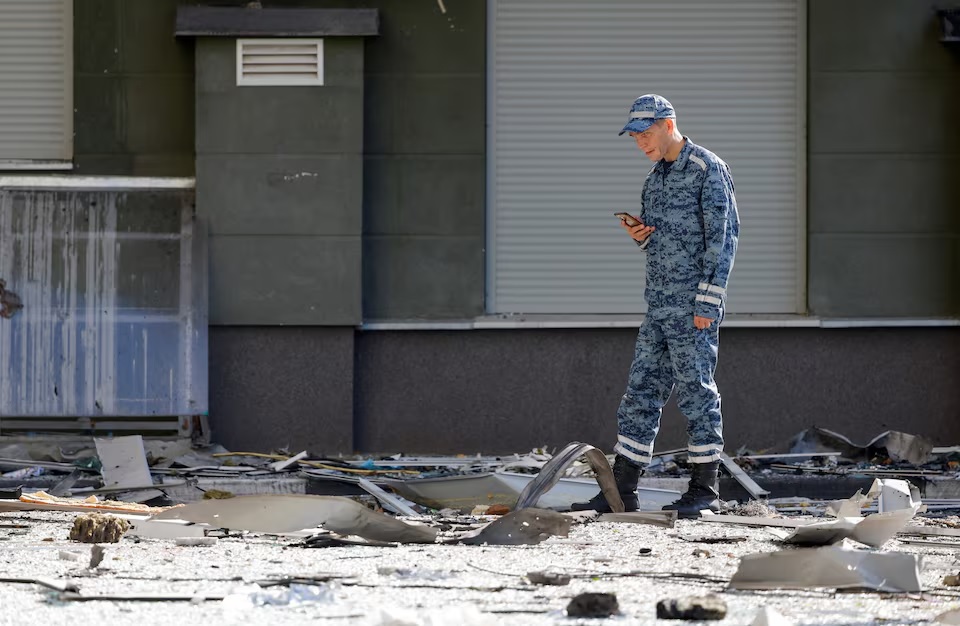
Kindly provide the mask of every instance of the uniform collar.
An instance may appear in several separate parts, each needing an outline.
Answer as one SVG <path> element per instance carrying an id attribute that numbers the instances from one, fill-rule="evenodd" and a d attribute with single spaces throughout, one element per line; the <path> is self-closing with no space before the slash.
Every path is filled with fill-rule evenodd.
<path id="1" fill-rule="evenodd" d="M 688 136 L 683 136 L 684 144 L 676 160 L 674 161 L 671 169 L 679 170 L 685 167 L 693 150 L 692 143 Z M 663 166 L 663 162 L 662 159 L 658 164 L 662 171 Z"/>

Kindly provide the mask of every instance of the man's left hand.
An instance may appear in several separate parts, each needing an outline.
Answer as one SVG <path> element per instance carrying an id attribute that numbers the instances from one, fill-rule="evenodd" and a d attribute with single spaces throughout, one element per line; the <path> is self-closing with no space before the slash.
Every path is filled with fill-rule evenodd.
<path id="1" fill-rule="evenodd" d="M 701 330 L 706 329 L 711 325 L 714 320 L 710 318 L 694 315 L 694 324 L 697 329 Z"/>

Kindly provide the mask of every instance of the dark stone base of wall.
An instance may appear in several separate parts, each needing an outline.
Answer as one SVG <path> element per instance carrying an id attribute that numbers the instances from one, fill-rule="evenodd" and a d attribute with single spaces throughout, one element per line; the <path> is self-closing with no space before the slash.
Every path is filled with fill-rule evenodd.
<path id="1" fill-rule="evenodd" d="M 348 452 L 353 451 L 353 373 L 354 329 L 349 327 L 210 327 L 210 422 L 214 440 L 233 451 L 262 451 L 282 447 L 297 452 L 304 449 L 319 453 Z"/>
<path id="2" fill-rule="evenodd" d="M 325 453 L 510 453 L 581 440 L 610 450 L 615 442 L 617 409 L 633 354 L 634 330 L 392 331 L 358 332 L 348 328 L 210 328 L 211 411 L 214 439 L 230 448 L 264 449 L 279 445 Z M 924 435 L 940 446 L 960 442 L 960 389 L 955 380 L 960 367 L 960 327 L 837 330 L 813 329 L 723 329 L 717 380 L 723 399 L 727 451 L 746 446 L 757 451 L 782 442 L 814 424 L 846 434 L 860 443 L 889 428 Z M 686 421 L 671 400 L 664 414 L 657 449 L 685 447 Z"/>

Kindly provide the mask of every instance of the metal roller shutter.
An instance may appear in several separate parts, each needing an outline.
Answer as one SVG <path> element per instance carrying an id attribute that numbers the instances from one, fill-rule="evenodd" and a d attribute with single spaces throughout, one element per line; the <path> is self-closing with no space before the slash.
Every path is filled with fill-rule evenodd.
<path id="1" fill-rule="evenodd" d="M 0 5 L 0 169 L 5 161 L 64 161 L 72 158 L 72 0 L 1 0 Z"/>
<path id="2" fill-rule="evenodd" d="M 805 7 L 802 0 L 675 1 L 598 0 L 491 0 L 489 62 L 488 313 L 615 314 L 642 312 L 643 255 L 626 239 L 612 212 L 639 210 L 639 194 L 650 164 L 627 137 L 617 137 L 633 98 L 650 91 L 666 96 L 676 108 L 680 131 L 728 161 L 734 176 L 741 219 L 741 242 L 729 291 L 729 313 L 791 314 L 805 311 L 805 136 Z"/>

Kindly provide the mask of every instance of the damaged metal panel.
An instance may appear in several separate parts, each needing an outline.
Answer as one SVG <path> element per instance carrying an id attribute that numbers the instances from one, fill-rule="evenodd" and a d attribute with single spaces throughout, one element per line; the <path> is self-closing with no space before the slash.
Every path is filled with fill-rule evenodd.
<path id="1" fill-rule="evenodd" d="M 788 551 L 744 555 L 729 585 L 730 589 L 748 589 L 752 590 L 773 589 L 835 588 L 840 589 L 855 588 L 897 593 L 913 593 L 922 591 L 919 570 L 920 562 L 917 555 L 904 553 L 864 551 L 836 547 L 806 548 Z"/>
<path id="2" fill-rule="evenodd" d="M 8 319 L 0 319 L 0 408 L 0 430 L 25 429 L 27 424 L 14 418 L 87 418 L 110 417 L 179 416 L 203 414 L 207 411 L 206 237 L 198 234 L 193 214 L 193 191 L 188 189 L 113 189 L 102 188 L 22 188 L 0 185 L 0 280 L 19 297 L 22 308 Z M 65 428 L 63 420 L 30 420 L 30 430 Z"/>

